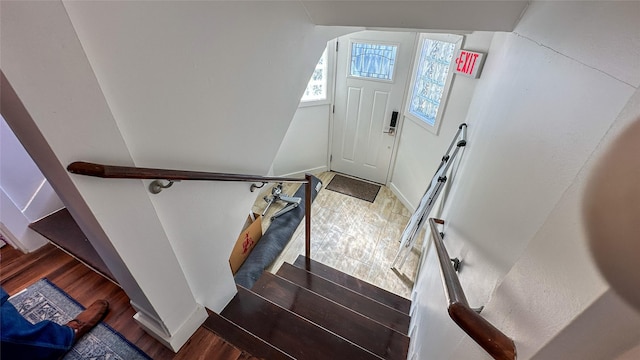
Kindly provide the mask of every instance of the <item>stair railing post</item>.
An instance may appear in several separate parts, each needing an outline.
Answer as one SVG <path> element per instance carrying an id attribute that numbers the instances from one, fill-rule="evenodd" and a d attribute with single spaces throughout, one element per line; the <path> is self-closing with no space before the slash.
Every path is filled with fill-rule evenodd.
<path id="1" fill-rule="evenodd" d="M 306 181 L 305 186 L 305 249 L 306 265 L 308 270 L 310 264 L 310 259 L 311 237 L 311 221 L 312 187 L 312 175 L 307 173 L 305 176 Z"/>

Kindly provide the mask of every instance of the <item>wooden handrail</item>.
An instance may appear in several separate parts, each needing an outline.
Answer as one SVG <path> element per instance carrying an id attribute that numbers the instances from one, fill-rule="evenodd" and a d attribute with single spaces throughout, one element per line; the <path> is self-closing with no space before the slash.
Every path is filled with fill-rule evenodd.
<path id="1" fill-rule="evenodd" d="M 68 171 L 75 174 L 105 178 L 134 179 L 158 179 L 175 181 L 180 180 L 228 181 L 249 182 L 276 182 L 299 183 L 305 184 L 305 257 L 310 260 L 311 237 L 311 206 L 312 176 L 306 173 L 305 178 L 270 177 L 251 175 L 206 172 L 148 168 L 106 165 L 86 162 L 74 162 L 67 166 Z M 309 261 L 307 261 L 307 268 L 309 268 Z"/>
<path id="2" fill-rule="evenodd" d="M 185 180 L 226 181 L 257 182 L 274 182 L 305 183 L 310 180 L 298 178 L 270 177 L 251 175 L 220 173 L 163 169 L 119 166 L 107 165 L 85 162 L 73 162 L 66 168 L 70 173 L 104 178 L 139 179 Z"/>
<path id="3" fill-rule="evenodd" d="M 514 342 L 469 306 L 465 294 L 444 244 L 442 237 L 438 231 L 436 223 L 445 224 L 441 219 L 430 218 L 429 221 L 432 236 L 439 260 L 443 284 L 449 305 L 448 306 L 448 312 L 450 316 L 458 326 L 495 359 L 516 359 L 517 354 Z"/>

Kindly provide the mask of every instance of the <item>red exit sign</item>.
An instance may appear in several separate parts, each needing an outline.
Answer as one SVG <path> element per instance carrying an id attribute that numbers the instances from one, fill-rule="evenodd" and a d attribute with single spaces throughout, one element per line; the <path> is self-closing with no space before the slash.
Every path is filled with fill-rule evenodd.
<path id="1" fill-rule="evenodd" d="M 485 54 L 466 50 L 459 50 L 455 59 L 455 73 L 458 74 L 474 78 L 479 78 L 484 59 Z"/>

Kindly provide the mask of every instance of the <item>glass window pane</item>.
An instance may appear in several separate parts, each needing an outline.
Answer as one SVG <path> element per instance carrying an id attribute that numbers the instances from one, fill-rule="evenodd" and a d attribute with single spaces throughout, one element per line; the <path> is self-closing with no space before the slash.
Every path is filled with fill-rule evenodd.
<path id="1" fill-rule="evenodd" d="M 424 39 L 421 48 L 419 64 L 413 89 L 409 109 L 410 113 L 424 121 L 431 126 L 435 125 L 439 107 L 443 94 L 448 73 L 455 49 L 455 44 L 447 42 L 428 39 Z"/>
<path id="2" fill-rule="evenodd" d="M 325 49 L 317 64 L 315 69 L 311 76 L 306 89 L 301 99 L 301 102 L 312 101 L 319 101 L 327 99 L 327 50 Z"/>
<path id="3" fill-rule="evenodd" d="M 392 80 L 397 52 L 397 45 L 390 45 L 363 43 L 354 43 L 352 45 L 351 53 L 350 76 L 384 80 Z"/>

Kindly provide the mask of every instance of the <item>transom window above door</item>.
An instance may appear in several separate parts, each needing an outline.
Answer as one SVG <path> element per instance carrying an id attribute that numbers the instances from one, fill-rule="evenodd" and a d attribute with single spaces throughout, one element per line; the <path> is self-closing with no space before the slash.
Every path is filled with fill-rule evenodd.
<path id="1" fill-rule="evenodd" d="M 393 81 L 398 45 L 394 44 L 382 44 L 353 41 L 350 44 L 350 63 L 348 75 L 351 77 L 364 78 L 372 80 Z"/>

